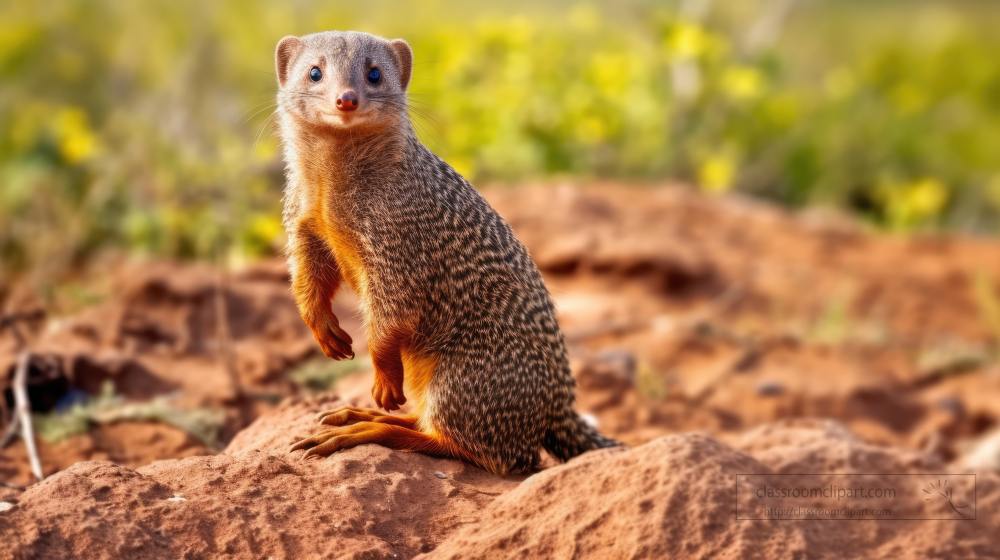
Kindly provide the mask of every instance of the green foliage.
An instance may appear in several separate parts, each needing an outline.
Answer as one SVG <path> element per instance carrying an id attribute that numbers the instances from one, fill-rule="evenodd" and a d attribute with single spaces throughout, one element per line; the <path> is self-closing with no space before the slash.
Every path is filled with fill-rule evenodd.
<path id="1" fill-rule="evenodd" d="M 820 202 L 848 207 L 889 228 L 905 230 L 941 224 L 975 228 L 995 223 L 1000 211 L 1000 41 L 993 29 L 1000 7 L 973 1 L 802 2 L 772 41 L 752 49 L 749 32 L 780 1 L 715 2 L 706 18 L 682 17 L 677 7 L 634 0 L 615 7 L 585 3 L 505 3 L 503 8 L 477 8 L 451 0 L 410 6 L 377 1 L 351 6 L 307 0 L 293 4 L 249 0 L 145 2 L 9 0 L 0 6 L 0 279 L 26 268 L 65 269 L 107 246 L 187 258 L 251 258 L 280 246 L 280 193 L 282 167 L 268 117 L 274 95 L 273 48 L 282 35 L 352 28 L 409 39 L 417 56 L 411 93 L 415 121 L 424 142 L 476 183 L 562 176 L 683 179 L 714 192 L 741 189 L 794 206 Z"/>
<path id="2" fill-rule="evenodd" d="M 362 358 L 358 358 L 348 361 L 335 361 L 324 357 L 306 362 L 291 372 L 289 376 L 294 383 L 312 392 L 321 392 L 333 390 L 339 380 L 349 375 L 372 368 L 371 362 Z"/>
<path id="3" fill-rule="evenodd" d="M 55 443 L 75 435 L 86 433 L 95 421 L 95 416 L 102 411 L 111 409 L 122 405 L 124 399 L 119 395 L 114 395 L 114 384 L 110 381 L 106 381 L 102 386 L 101 393 L 85 402 L 72 405 L 66 412 L 34 415 L 33 421 L 41 438 L 49 443 Z"/>
<path id="4" fill-rule="evenodd" d="M 181 410 L 174 408 L 166 397 L 158 397 L 148 402 L 136 403 L 125 403 L 123 396 L 115 395 L 113 383 L 109 380 L 104 383 L 100 394 L 81 404 L 74 404 L 65 412 L 33 416 L 39 435 L 44 440 L 50 443 L 56 443 L 69 437 L 87 432 L 92 425 L 107 424 L 120 421 L 157 421 L 173 425 L 191 434 L 203 442 L 207 447 L 219 448 L 218 436 L 224 421 L 224 413 L 218 410 L 202 409 Z"/>

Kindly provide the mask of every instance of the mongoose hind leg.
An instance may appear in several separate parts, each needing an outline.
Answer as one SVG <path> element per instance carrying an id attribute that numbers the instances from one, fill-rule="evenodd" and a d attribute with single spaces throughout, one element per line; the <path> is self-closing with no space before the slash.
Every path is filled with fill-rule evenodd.
<path id="1" fill-rule="evenodd" d="M 322 424 L 333 426 L 338 426 L 365 421 L 373 421 L 389 424 L 393 424 L 413 429 L 416 422 L 416 417 L 407 417 L 391 416 L 378 410 L 348 406 L 343 406 L 338 408 L 322 412 L 317 415 L 317 420 Z"/>
<path id="2" fill-rule="evenodd" d="M 375 421 L 364 421 L 353 425 L 331 428 L 313 436 L 302 440 L 293 445 L 289 452 L 310 447 L 303 456 L 303 460 L 311 455 L 328 455 L 340 449 L 344 449 L 367 443 L 376 443 L 399 451 L 415 451 L 431 455 L 450 457 L 469 460 L 456 447 L 443 437 L 429 434 L 399 425 Z"/>

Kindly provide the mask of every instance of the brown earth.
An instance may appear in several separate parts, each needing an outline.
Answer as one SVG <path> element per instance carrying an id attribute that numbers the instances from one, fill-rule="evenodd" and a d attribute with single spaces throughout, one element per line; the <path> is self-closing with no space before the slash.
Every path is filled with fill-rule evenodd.
<path id="1" fill-rule="evenodd" d="M 0 517 L 1 558 L 98 557 L 354 557 L 358 558 L 575 557 L 1000 557 L 997 471 L 1000 467 L 1000 369 L 996 361 L 998 332 L 991 325 L 989 289 L 1000 299 L 1000 242 L 932 234 L 910 238 L 879 236 L 834 213 L 790 214 L 741 198 L 707 198 L 682 189 L 599 186 L 491 190 L 486 195 L 532 252 L 556 300 L 579 386 L 578 409 L 593 416 L 601 430 L 635 447 L 591 453 L 533 476 L 500 479 L 461 463 L 365 446 L 304 464 L 285 452 L 287 443 L 313 429 L 310 413 L 333 402 L 333 396 L 311 397 L 288 374 L 322 356 L 294 309 L 283 264 L 268 261 L 224 276 L 206 266 L 165 262 L 122 263 L 82 275 L 80 284 L 97 294 L 97 305 L 48 304 L 49 319 L 22 323 L 32 345 L 31 402 L 47 411 L 66 389 L 95 394 L 106 379 L 131 404 L 166 396 L 177 410 L 207 408 L 224 413 L 217 442 L 204 442 L 173 425 L 131 419 L 96 423 L 88 432 L 39 447 L 47 481 L 19 490 L 33 482 L 20 439 L 0 451 L 0 500 L 14 505 Z M 736 521 L 734 474 L 978 472 L 977 521 Z M 370 405 L 370 371 L 339 380 L 334 393 L 357 405 Z M 347 294 L 336 305 L 360 357 L 366 354 L 353 299 Z M 0 333 L 0 371 L 13 371 L 15 342 L 9 332 Z M 901 497 L 892 507 L 926 513 L 915 492 Z M 32 309 L 31 298 L 10 298 L 6 308 Z M 880 482 L 910 488 L 910 478 Z M 967 493 L 962 477 L 951 483 Z"/>
<path id="2" fill-rule="evenodd" d="M 81 462 L 6 500 L 11 506 L 2 514 L 0 558 L 336 558 L 665 558 L 670 557 L 787 558 L 981 558 L 1000 557 L 1000 476 L 980 472 L 975 485 L 954 481 L 963 500 L 978 493 L 975 520 L 916 521 L 836 520 L 793 521 L 736 520 L 734 481 L 737 474 L 771 475 L 767 482 L 781 484 L 776 472 L 911 473 L 939 472 L 950 468 L 924 453 L 868 445 L 834 422 L 798 420 L 765 426 L 743 436 L 737 449 L 700 434 L 684 433 L 661 437 L 641 446 L 592 452 L 532 476 L 497 477 L 464 463 L 367 445 L 337 453 L 326 459 L 300 461 L 285 451 L 296 436 L 310 433 L 315 412 L 339 403 L 331 398 L 292 400 L 240 433 L 221 455 L 159 461 L 134 470 L 105 461 Z M 935 477 L 922 476 L 901 490 L 892 507 L 936 517 L 949 513 L 939 504 L 927 511 L 919 488 Z M 892 486 L 892 475 L 881 475 L 872 484 Z M 822 486 L 836 483 L 835 476 L 817 477 Z M 743 504 L 744 518 L 760 504 Z"/>

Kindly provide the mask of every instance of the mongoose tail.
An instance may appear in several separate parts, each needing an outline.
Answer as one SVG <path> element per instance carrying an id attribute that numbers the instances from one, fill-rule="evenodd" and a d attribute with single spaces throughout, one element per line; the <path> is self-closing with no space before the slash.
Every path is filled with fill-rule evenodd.
<path id="1" fill-rule="evenodd" d="M 579 414 L 573 413 L 554 425 L 544 434 L 543 447 L 552 454 L 559 459 L 565 461 L 588 450 L 613 447 L 623 445 L 619 442 L 604 436 L 599 433 L 596 428 L 583 419 Z"/>

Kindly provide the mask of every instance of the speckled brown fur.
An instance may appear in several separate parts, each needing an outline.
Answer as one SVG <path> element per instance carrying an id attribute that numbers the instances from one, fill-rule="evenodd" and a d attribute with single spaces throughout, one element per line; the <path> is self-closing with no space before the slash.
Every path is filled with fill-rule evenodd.
<path id="1" fill-rule="evenodd" d="M 574 386 L 553 304 L 535 265 L 510 228 L 467 181 L 417 140 L 409 119 L 406 94 L 413 58 L 407 43 L 356 32 L 328 32 L 282 39 L 275 52 L 279 84 L 278 113 L 287 169 L 284 218 L 293 288 L 301 313 L 326 355 L 334 359 L 352 358 L 351 341 L 332 312 L 331 300 L 344 280 L 359 294 L 376 372 L 373 397 L 386 412 L 410 401 L 413 412 L 403 417 L 348 407 L 322 413 L 321 422 L 332 427 L 295 445 L 292 450 L 311 447 L 307 454 L 323 454 L 362 443 L 377 442 L 394 448 L 462 458 L 497 473 L 518 472 L 535 467 L 541 447 L 564 460 L 590 449 L 617 445 L 584 422 L 572 409 Z M 358 96 L 357 110 L 339 112 L 334 101 L 348 89 Z M 382 74 L 376 85 L 366 79 L 373 67 Z M 315 66 L 323 78 L 314 82 L 308 76 Z"/>

